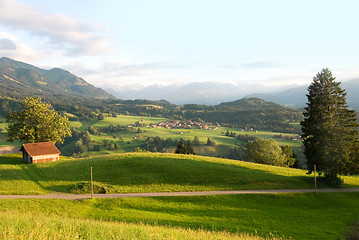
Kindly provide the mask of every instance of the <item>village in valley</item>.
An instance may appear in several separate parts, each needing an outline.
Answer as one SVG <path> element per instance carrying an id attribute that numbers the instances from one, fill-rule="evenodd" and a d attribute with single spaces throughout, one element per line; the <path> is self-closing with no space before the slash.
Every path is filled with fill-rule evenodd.
<path id="1" fill-rule="evenodd" d="M 217 130 L 220 125 L 218 122 L 215 127 L 212 123 L 206 123 L 195 121 L 190 120 L 182 121 L 173 120 L 171 121 L 161 122 L 154 124 L 153 123 L 147 124 L 142 124 L 138 122 L 134 124 L 129 124 L 128 123 L 127 128 L 139 127 L 154 128 L 178 129 L 196 129 L 213 130 Z M 145 121 L 143 120 L 145 119 L 141 118 L 141 122 Z"/>

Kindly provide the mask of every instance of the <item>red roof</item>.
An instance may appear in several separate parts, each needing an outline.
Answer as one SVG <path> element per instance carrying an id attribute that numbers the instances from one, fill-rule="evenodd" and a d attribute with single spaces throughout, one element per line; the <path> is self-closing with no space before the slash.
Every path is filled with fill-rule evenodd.
<path id="1" fill-rule="evenodd" d="M 38 143 L 31 143 L 23 144 L 20 150 L 21 151 L 25 150 L 30 156 L 50 155 L 55 154 L 59 154 L 61 153 L 57 148 L 53 142 L 40 142 Z"/>

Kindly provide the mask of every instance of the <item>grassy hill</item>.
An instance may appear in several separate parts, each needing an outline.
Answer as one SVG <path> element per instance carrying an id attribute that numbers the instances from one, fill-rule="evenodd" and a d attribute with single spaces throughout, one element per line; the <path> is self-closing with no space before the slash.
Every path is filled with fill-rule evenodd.
<path id="1" fill-rule="evenodd" d="M 129 239 L 287 239 L 336 239 L 346 235 L 359 216 L 359 193 L 327 193 L 247 195 L 131 198 L 115 199 L 97 199 L 77 201 L 61 200 L 0 200 L 0 238 L 9 239 L 33 239 L 54 238 L 69 239 L 76 238 L 85 239 L 104 238 Z M 76 159 L 62 157 L 61 161 L 36 164 L 23 164 L 20 154 L 0 155 L 0 194 L 41 194 L 53 191 L 68 192 L 72 190 L 83 191 L 83 183 L 88 183 L 92 165 L 96 189 L 103 188 L 110 192 L 139 192 L 174 191 L 253 189 L 296 188 L 313 188 L 313 176 L 306 174 L 304 170 L 284 168 L 210 157 L 149 153 L 127 153 Z M 344 176 L 345 187 L 359 187 L 359 176 Z"/>
<path id="2" fill-rule="evenodd" d="M 108 192 L 151 192 L 184 191 L 225 190 L 254 189 L 313 188 L 313 176 L 309 175 L 303 170 L 278 167 L 224 159 L 196 156 L 169 154 L 139 153 L 126 153 L 91 157 L 82 159 L 64 158 L 60 161 L 37 164 L 26 164 L 22 162 L 20 154 L 0 156 L 1 183 L 0 188 L 0 194 L 42 194 L 50 191 L 67 192 L 81 192 L 86 191 L 86 186 L 90 178 L 90 168 L 92 165 L 95 184 L 99 189 L 103 188 Z M 344 187 L 359 187 L 359 177 L 347 176 L 344 180 Z"/>

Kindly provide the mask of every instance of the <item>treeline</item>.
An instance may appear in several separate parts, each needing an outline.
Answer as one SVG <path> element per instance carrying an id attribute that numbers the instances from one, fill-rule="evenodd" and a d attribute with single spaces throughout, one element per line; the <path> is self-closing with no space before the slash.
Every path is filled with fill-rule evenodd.
<path id="1" fill-rule="evenodd" d="M 145 151 L 154 152 L 166 152 L 167 149 L 173 147 L 177 145 L 177 141 L 173 141 L 171 138 L 163 139 L 157 136 L 158 137 L 147 137 L 144 142 L 140 145 L 140 148 Z"/>
<path id="2" fill-rule="evenodd" d="M 300 129 L 295 127 L 294 123 L 302 119 L 302 112 L 297 109 L 284 107 L 277 104 L 265 102 L 259 99 L 245 99 L 229 104 L 222 104 L 214 106 L 191 104 L 180 106 L 176 106 L 166 101 L 132 100 L 116 100 L 112 99 L 106 100 L 94 99 L 79 97 L 71 97 L 59 95 L 48 95 L 44 94 L 39 96 L 52 105 L 57 112 L 65 112 L 73 114 L 70 120 L 89 120 L 101 116 L 101 114 L 118 114 L 142 116 L 162 117 L 170 119 L 202 121 L 214 124 L 218 123 L 224 126 L 242 128 L 252 128 L 257 129 L 291 133 L 299 133 Z M 8 113 L 19 109 L 20 102 L 24 96 L 2 97 L 0 99 L 0 115 L 6 117 Z"/>
<path id="3" fill-rule="evenodd" d="M 110 151 L 115 150 L 119 150 L 119 142 L 123 142 L 123 137 L 119 137 L 117 140 L 115 136 L 113 139 L 114 140 L 104 139 L 102 144 L 95 143 L 91 139 L 90 134 L 100 135 L 102 132 L 97 129 L 92 128 L 94 127 L 89 127 L 89 131 L 80 131 L 72 127 L 72 136 L 64 138 L 64 143 L 61 144 L 59 143 L 56 144 L 61 151 L 63 155 L 68 156 L 76 156 L 83 153 L 87 151 L 95 151 L 108 150 Z"/>
<path id="4" fill-rule="evenodd" d="M 291 146 L 287 145 L 281 146 L 276 142 L 272 139 L 266 139 L 253 137 L 252 140 L 248 140 L 245 144 L 242 144 L 230 150 L 228 155 L 223 156 L 230 159 L 246 161 L 264 164 L 271 165 L 289 167 L 297 168 L 301 168 L 299 161 L 296 157 Z"/>

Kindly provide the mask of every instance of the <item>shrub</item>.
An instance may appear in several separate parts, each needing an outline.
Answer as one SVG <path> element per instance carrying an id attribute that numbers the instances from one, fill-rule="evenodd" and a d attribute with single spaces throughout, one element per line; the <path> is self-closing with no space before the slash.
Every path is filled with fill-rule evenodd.
<path id="1" fill-rule="evenodd" d="M 80 194 L 91 193 L 91 186 L 90 182 L 78 182 L 71 187 L 70 192 L 76 194 Z M 112 188 L 103 184 L 95 182 L 93 184 L 94 193 L 97 194 L 104 194 L 112 192 Z"/>

